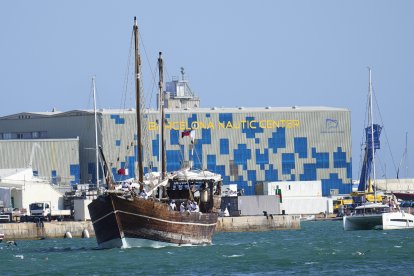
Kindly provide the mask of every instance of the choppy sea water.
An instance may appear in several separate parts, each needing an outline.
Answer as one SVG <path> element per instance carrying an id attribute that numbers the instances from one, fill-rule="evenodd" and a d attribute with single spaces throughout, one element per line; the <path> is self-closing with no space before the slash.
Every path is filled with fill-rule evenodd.
<path id="1" fill-rule="evenodd" d="M 372 231 L 343 231 L 341 221 L 308 221 L 301 224 L 301 230 L 294 230 L 263 232 L 229 233 L 217 233 L 213 240 L 213 244 L 208 246 L 196 246 L 153 248 L 139 248 L 98 250 L 95 239 L 56 239 L 28 241 L 17 241 L 17 246 L 0 243 L 0 275 L 157 275 L 275 275 L 298 274 L 310 275 L 333 274 L 350 275 L 350 273 L 384 275 L 410 275 L 414 273 L 414 230 Z"/>

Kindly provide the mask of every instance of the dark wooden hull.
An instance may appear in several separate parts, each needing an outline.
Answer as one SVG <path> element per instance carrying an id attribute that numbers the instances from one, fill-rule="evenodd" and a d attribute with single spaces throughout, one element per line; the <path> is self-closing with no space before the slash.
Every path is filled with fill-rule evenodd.
<path id="1" fill-rule="evenodd" d="M 393 193 L 397 198 L 405 201 L 414 201 L 414 193 Z"/>
<path id="2" fill-rule="evenodd" d="M 186 212 L 172 211 L 167 204 L 156 200 L 133 197 L 128 199 L 114 194 L 107 194 L 98 197 L 88 206 L 96 237 L 99 247 L 105 248 L 118 247 L 147 246 L 155 246 L 167 244 L 179 245 L 188 244 L 193 245 L 210 244 L 216 227 L 218 216 L 217 212 L 210 213 Z"/>

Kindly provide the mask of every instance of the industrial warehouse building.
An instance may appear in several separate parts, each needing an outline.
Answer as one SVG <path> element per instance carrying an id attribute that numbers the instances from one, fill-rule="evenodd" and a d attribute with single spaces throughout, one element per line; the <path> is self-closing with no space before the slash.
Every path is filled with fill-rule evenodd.
<path id="1" fill-rule="evenodd" d="M 308 107 L 222 108 L 200 108 L 200 101 L 191 90 L 182 70 L 182 79 L 175 78 L 166 84 L 164 95 L 165 119 L 164 117 L 167 171 L 173 171 L 190 164 L 195 168 L 206 169 L 221 174 L 225 185 L 234 184 L 246 195 L 255 195 L 255 187 L 264 183 L 283 181 L 321 181 L 323 196 L 351 193 L 352 187 L 351 142 L 350 111 L 342 108 L 320 107 Z M 137 156 L 136 112 L 134 108 L 120 110 L 102 109 L 97 111 L 97 120 L 93 110 L 77 110 L 62 112 L 55 110 L 48 112 L 22 113 L 0 117 L 0 169 L 7 169 L 31 167 L 36 176 L 48 179 L 53 183 L 76 185 L 77 184 L 97 183 L 96 175 L 95 124 L 98 128 L 97 135 L 98 144 L 102 146 L 106 160 L 116 180 L 122 180 L 135 177 Z M 142 128 L 144 171 L 158 171 L 160 150 L 159 111 L 148 109 L 142 112 Z M 99 169 L 99 181 L 102 181 L 102 169 Z"/>
<path id="2" fill-rule="evenodd" d="M 192 159 L 195 167 L 209 170 L 222 174 L 225 184 L 237 184 L 239 189 L 243 189 L 245 195 L 254 195 L 256 183 L 283 181 L 321 181 L 323 196 L 338 193 L 343 194 L 351 192 L 351 134 L 350 111 L 346 109 L 325 107 L 253 108 L 186 108 L 170 108 L 166 110 L 166 147 L 167 171 L 176 170 Z M 48 178 L 65 184 L 96 183 L 94 113 L 85 109 L 66 112 L 21 113 L 0 118 L 0 168 L 21 168 L 30 165 L 38 176 Z M 101 110 L 97 111 L 98 139 L 114 175 L 117 180 L 133 177 L 135 173 L 136 149 L 136 121 L 134 108 L 127 110 Z M 144 172 L 151 170 L 157 171 L 159 167 L 159 134 L 158 121 L 159 113 L 155 110 L 148 110 L 143 113 L 144 121 Z M 194 141 L 184 131 L 193 129 Z"/>

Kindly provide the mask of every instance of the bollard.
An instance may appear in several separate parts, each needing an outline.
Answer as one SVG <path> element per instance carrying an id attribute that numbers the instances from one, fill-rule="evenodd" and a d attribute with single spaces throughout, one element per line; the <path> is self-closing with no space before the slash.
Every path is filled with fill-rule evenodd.
<path id="1" fill-rule="evenodd" d="M 82 238 L 90 238 L 90 237 L 89 233 L 87 229 L 84 229 L 82 232 Z"/>

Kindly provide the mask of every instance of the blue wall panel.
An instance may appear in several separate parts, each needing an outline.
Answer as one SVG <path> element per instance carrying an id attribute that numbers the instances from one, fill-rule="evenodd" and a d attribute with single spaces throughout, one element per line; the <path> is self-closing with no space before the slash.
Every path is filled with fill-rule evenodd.
<path id="1" fill-rule="evenodd" d="M 282 156 L 282 173 L 285 174 L 291 174 L 291 170 L 295 168 L 295 157 L 293 153 L 283 153 Z"/>
<path id="2" fill-rule="evenodd" d="M 78 164 L 71 164 L 70 167 L 70 175 L 74 177 L 74 179 L 70 181 L 71 186 L 72 185 L 75 185 L 80 183 L 80 165 Z M 96 177 L 95 175 L 97 174 L 94 174 L 93 177 L 95 180 L 93 183 L 96 183 Z M 95 169 L 94 167 L 94 171 L 95 173 Z"/>
<path id="3" fill-rule="evenodd" d="M 244 133 L 246 134 L 246 138 L 250 139 L 254 139 L 255 138 L 257 133 L 263 133 L 264 131 L 264 129 L 259 127 L 259 123 L 256 121 L 254 117 L 246 117 L 246 123 L 247 127 L 242 128 L 242 133 Z"/>
<path id="4" fill-rule="evenodd" d="M 294 147 L 295 153 L 297 153 L 300 159 L 301 158 L 307 158 L 308 154 L 307 153 L 307 138 L 305 137 L 298 137 L 294 138 Z"/>
<path id="5" fill-rule="evenodd" d="M 223 155 L 228 155 L 229 153 L 229 139 L 225 138 L 221 139 L 220 140 L 220 154 Z"/>
<path id="6" fill-rule="evenodd" d="M 268 141 L 269 149 L 270 147 L 273 151 L 273 153 L 277 153 L 277 150 L 280 148 L 285 148 L 286 146 L 285 132 L 285 128 L 277 128 L 277 130 L 276 131 L 272 133 L 272 138 L 269 138 Z"/>

